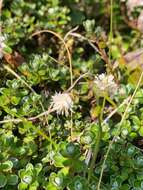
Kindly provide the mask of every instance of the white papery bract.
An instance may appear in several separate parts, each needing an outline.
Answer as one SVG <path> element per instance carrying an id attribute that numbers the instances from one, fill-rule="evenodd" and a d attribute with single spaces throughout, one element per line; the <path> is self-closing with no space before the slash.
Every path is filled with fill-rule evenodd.
<path id="1" fill-rule="evenodd" d="M 67 93 L 56 93 L 53 97 L 52 95 L 52 100 L 51 105 L 53 110 L 57 112 L 57 114 L 65 115 L 68 116 L 70 111 L 72 112 L 73 102 L 69 94 Z"/>
<path id="2" fill-rule="evenodd" d="M 116 93 L 118 89 L 118 85 L 116 84 L 114 80 L 114 76 L 112 75 L 107 75 L 104 73 L 101 74 L 96 76 L 94 82 L 96 89 L 96 93 L 99 97 L 102 96 L 102 97 L 106 95 L 111 96 L 109 97 L 113 97 Z"/>

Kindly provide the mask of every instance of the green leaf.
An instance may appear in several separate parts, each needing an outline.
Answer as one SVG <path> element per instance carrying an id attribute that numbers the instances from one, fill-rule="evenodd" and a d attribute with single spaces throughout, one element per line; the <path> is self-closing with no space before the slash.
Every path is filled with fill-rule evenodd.
<path id="1" fill-rule="evenodd" d="M 12 98 L 11 96 L 11 103 L 14 105 L 18 105 L 20 101 L 20 97 L 13 96 Z"/>
<path id="2" fill-rule="evenodd" d="M 88 32 L 86 33 L 92 33 L 95 27 L 95 20 L 94 19 L 92 20 L 87 20 L 83 22 L 83 26 L 84 26 L 86 31 Z"/>
<path id="3" fill-rule="evenodd" d="M 139 167 L 143 167 L 143 156 L 138 156 L 136 160 L 136 165 Z"/>
<path id="4" fill-rule="evenodd" d="M 143 136 L 143 127 L 141 126 L 139 130 L 139 135 L 142 136 Z"/>
<path id="5" fill-rule="evenodd" d="M 9 47 L 7 46 L 3 48 L 3 51 L 10 54 L 12 53 L 12 49 Z"/>
<path id="6" fill-rule="evenodd" d="M 85 131 L 81 137 L 80 140 L 82 144 L 87 144 L 88 145 L 92 143 L 95 136 L 93 132 L 87 131 Z"/>
<path id="7" fill-rule="evenodd" d="M 5 186 L 7 183 L 7 179 L 5 175 L 1 174 L 0 175 L 0 188 L 6 187 Z"/>
<path id="8" fill-rule="evenodd" d="M 74 169 L 74 171 L 81 172 L 81 171 L 85 171 L 86 167 L 85 162 L 80 160 L 76 160 L 75 158 L 75 160 L 71 159 L 72 166 Z"/>
<path id="9" fill-rule="evenodd" d="M 69 184 L 68 188 L 71 190 L 87 190 L 88 189 L 87 180 L 86 182 L 85 178 L 79 176 L 75 176 L 77 177 L 74 177 L 72 183 Z"/>
<path id="10" fill-rule="evenodd" d="M 34 169 L 33 165 L 30 163 L 28 163 L 26 167 L 27 172 L 28 170 L 31 171 Z"/>
<path id="11" fill-rule="evenodd" d="M 10 185 L 16 185 L 18 182 L 18 176 L 16 175 L 11 175 L 13 174 L 7 176 L 7 183 Z"/>
<path id="12" fill-rule="evenodd" d="M 31 184 L 32 180 L 32 176 L 31 176 L 27 174 L 28 175 L 24 175 L 22 179 L 23 182 L 27 184 Z"/>
<path id="13" fill-rule="evenodd" d="M 0 166 L 0 170 L 1 169 L 5 171 L 11 170 L 13 166 L 13 165 L 12 161 L 7 161 L 3 162 Z"/>
<path id="14" fill-rule="evenodd" d="M 32 178 L 33 175 L 33 171 L 26 169 L 28 170 L 21 169 L 19 172 L 19 177 L 22 179 L 20 180 L 26 184 L 31 184 L 32 180 L 33 180 L 33 176 Z M 30 165 L 29 164 L 29 166 L 30 166 Z"/>
<path id="15" fill-rule="evenodd" d="M 64 163 L 68 160 L 67 159 L 63 157 L 60 153 L 56 153 L 53 158 L 54 161 L 54 165 L 57 167 L 64 167 Z"/>
<path id="16" fill-rule="evenodd" d="M 46 188 L 46 190 L 58 190 L 57 186 L 56 188 L 52 183 L 49 183 Z"/>
<path id="17" fill-rule="evenodd" d="M 33 168 L 36 170 L 36 174 L 38 175 L 42 169 L 42 165 L 43 164 L 40 163 L 36 164 L 37 165 Z"/>
<path id="18" fill-rule="evenodd" d="M 131 118 L 134 124 L 136 125 L 140 125 L 141 123 L 140 119 L 135 115 L 134 115 L 132 116 L 131 117 Z"/>
<path id="19" fill-rule="evenodd" d="M 62 173 L 57 174 L 53 172 L 54 173 L 51 173 L 49 181 L 56 187 L 58 188 L 62 188 L 64 184 L 64 174 Z"/>
<path id="20" fill-rule="evenodd" d="M 66 142 L 65 144 L 64 142 L 60 144 L 60 152 L 62 155 L 63 156 L 69 158 L 70 158 L 73 157 L 71 158 L 79 157 L 80 153 L 80 149 L 78 144 L 74 143 L 71 142 L 66 144 Z"/>
<path id="21" fill-rule="evenodd" d="M 27 190 L 28 184 L 27 184 L 23 182 L 22 182 L 18 184 L 18 190 Z"/>
<path id="22" fill-rule="evenodd" d="M 40 184 L 36 181 L 31 184 L 30 185 L 29 190 L 37 190 L 37 189 L 39 185 Z"/>

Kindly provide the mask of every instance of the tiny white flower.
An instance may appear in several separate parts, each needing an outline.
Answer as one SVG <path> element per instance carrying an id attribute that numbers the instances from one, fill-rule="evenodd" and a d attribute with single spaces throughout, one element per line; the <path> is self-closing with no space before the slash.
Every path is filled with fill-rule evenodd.
<path id="1" fill-rule="evenodd" d="M 56 114 L 63 114 L 61 115 L 65 114 L 67 116 L 69 115 L 69 111 L 72 111 L 73 103 L 73 102 L 69 94 L 67 93 L 56 93 L 53 97 L 52 95 L 52 100 L 51 104 L 53 109 L 54 110 L 58 113 Z"/>
<path id="2" fill-rule="evenodd" d="M 0 60 L 3 56 L 3 48 L 5 48 L 6 47 L 5 42 L 6 37 L 2 35 L 0 35 Z"/>
<path id="3" fill-rule="evenodd" d="M 114 76 L 112 75 L 107 75 L 104 73 L 101 74 L 96 76 L 94 82 L 96 88 L 96 92 L 98 96 L 101 96 L 110 95 L 108 96 L 112 97 L 116 94 L 118 87 L 119 86 L 115 83 L 114 78 Z"/>

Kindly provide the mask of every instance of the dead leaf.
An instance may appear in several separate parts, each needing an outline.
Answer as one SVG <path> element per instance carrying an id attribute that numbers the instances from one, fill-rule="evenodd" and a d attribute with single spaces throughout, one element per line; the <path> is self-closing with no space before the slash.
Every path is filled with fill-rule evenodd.
<path id="1" fill-rule="evenodd" d="M 138 18 L 137 23 L 137 27 L 142 33 L 143 31 L 143 12 L 142 10 Z"/>
<path id="2" fill-rule="evenodd" d="M 132 71 L 138 68 L 139 68 L 143 69 L 143 49 L 139 49 L 134 51 L 133 51 L 126 54 L 122 56 L 119 60 L 115 62 L 113 68 L 116 69 L 118 67 L 122 67 L 123 65 L 130 71 Z"/>
<path id="3" fill-rule="evenodd" d="M 128 82 L 132 84 L 137 85 L 138 82 L 142 72 L 141 69 L 137 69 L 131 73 L 130 74 L 128 80 Z M 143 83 L 143 79 L 140 84 L 142 85 Z"/>
<path id="4" fill-rule="evenodd" d="M 16 67 L 20 66 L 24 61 L 23 55 L 22 57 L 17 51 L 13 51 L 15 52 L 12 54 L 5 53 L 4 56 L 4 58 L 9 65 L 15 68 Z"/>

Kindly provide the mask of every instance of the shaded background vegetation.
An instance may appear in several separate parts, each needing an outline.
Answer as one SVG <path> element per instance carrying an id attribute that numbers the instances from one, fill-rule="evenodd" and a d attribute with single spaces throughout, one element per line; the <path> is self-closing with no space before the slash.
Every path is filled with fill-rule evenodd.
<path id="1" fill-rule="evenodd" d="M 21 123 L 13 122 L 1 123 L 0 132 L 0 188 L 6 190 L 17 189 L 22 190 L 26 189 L 33 190 L 57 190 L 61 189 L 76 190 L 92 190 L 96 189 L 99 179 L 104 158 L 106 152 L 110 141 L 116 134 L 118 137 L 112 147 L 106 162 L 101 185 L 101 189 L 110 190 L 141 190 L 143 187 L 143 172 L 142 135 L 143 137 L 142 119 L 143 89 L 140 87 L 131 105 L 126 118 L 119 131 L 118 126 L 127 105 L 125 105 L 106 123 L 102 127 L 102 137 L 100 148 L 92 175 L 90 184 L 87 179 L 88 167 L 85 162 L 88 158 L 87 151 L 95 147 L 99 128 L 97 120 L 101 107 L 102 98 L 97 102 L 94 86 L 94 79 L 97 74 L 106 72 L 114 75 L 119 87 L 119 91 L 114 98 L 114 103 L 110 102 L 106 103 L 104 114 L 104 119 L 108 116 L 114 108 L 120 105 L 122 101 L 131 95 L 135 89 L 139 77 L 142 70 L 142 29 L 138 27 L 137 22 L 141 9 L 134 11 L 133 18 L 129 15 L 126 2 L 113 1 L 113 18 L 111 18 L 111 6 L 109 0 L 38 0 L 4 0 L 2 5 L 1 22 L 1 30 L 6 39 L 6 46 L 3 58 L 0 64 L 0 120 L 22 119 Z M 62 42 L 56 37 L 50 33 L 42 33 L 32 37 L 32 33 L 45 29 L 53 31 L 64 39 L 70 51 L 72 57 L 73 75 L 73 81 L 83 74 L 88 72 L 89 76 L 83 79 L 76 85 L 72 91 L 72 96 L 74 100 L 73 117 L 73 134 L 71 139 L 71 117 L 59 116 L 55 113 L 50 114 L 45 118 L 36 119 L 32 122 L 25 119 L 39 114 L 49 107 L 52 95 L 56 92 L 62 92 L 70 87 L 70 81 L 69 62 L 66 50 Z M 4 68 L 6 64 L 19 75 L 33 90 L 28 89 L 23 82 L 15 77 Z M 129 55 L 132 59 L 129 61 L 123 57 L 124 55 L 136 49 L 135 56 L 139 54 L 138 60 L 134 59 L 134 54 Z M 113 30 L 110 32 L 111 26 L 110 19 L 113 21 Z M 109 33 L 112 32 L 113 38 L 109 38 Z"/>

